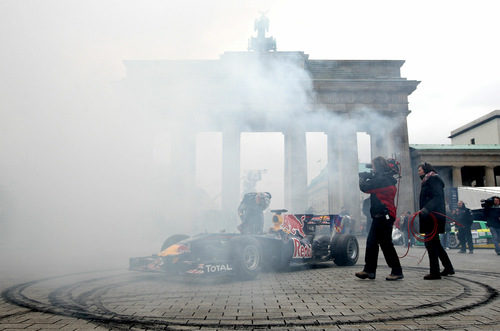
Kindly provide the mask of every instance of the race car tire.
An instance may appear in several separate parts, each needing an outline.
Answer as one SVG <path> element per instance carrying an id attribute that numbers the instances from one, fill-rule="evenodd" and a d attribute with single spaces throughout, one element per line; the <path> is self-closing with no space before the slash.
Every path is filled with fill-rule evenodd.
<path id="1" fill-rule="evenodd" d="M 336 234 L 332 239 L 331 247 L 333 260 L 336 265 L 341 266 L 350 266 L 355 265 L 358 259 L 359 255 L 359 247 L 358 242 L 355 236 L 346 234 Z"/>
<path id="2" fill-rule="evenodd" d="M 280 243 L 280 254 L 278 262 L 273 268 L 274 270 L 279 272 L 288 270 L 290 266 L 290 262 L 292 258 L 294 250 L 294 246 L 292 240 L 288 240 Z"/>
<path id="3" fill-rule="evenodd" d="M 176 234 L 167 238 L 162 245 L 160 251 L 162 251 L 169 247 L 170 246 L 179 242 L 185 239 L 189 238 L 189 236 L 184 234 Z"/>
<path id="4" fill-rule="evenodd" d="M 257 239 L 249 236 L 242 236 L 231 239 L 231 247 L 232 255 L 231 257 L 232 267 L 237 277 L 242 280 L 248 280 L 255 279 L 261 270 L 262 264 L 262 249 Z"/>

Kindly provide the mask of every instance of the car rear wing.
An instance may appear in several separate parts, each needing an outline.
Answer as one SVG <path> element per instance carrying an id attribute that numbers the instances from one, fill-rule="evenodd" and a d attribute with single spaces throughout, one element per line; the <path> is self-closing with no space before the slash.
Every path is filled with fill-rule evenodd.
<path id="1" fill-rule="evenodd" d="M 332 231 L 333 230 L 341 227 L 342 216 L 335 214 L 322 215 L 308 214 L 294 214 L 297 218 L 303 220 L 304 224 L 304 227 L 309 226 L 328 225 Z"/>

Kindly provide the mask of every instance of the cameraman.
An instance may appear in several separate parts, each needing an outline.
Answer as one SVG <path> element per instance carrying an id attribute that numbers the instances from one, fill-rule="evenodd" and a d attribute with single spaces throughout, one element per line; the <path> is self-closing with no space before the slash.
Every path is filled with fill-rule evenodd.
<path id="1" fill-rule="evenodd" d="M 363 279 L 375 279 L 379 249 L 381 248 L 387 263 L 391 270 L 391 274 L 385 278 L 389 281 L 404 279 L 400 262 L 392 241 L 392 230 L 396 215 L 396 208 L 394 203 L 394 199 L 396 194 L 396 180 L 393 176 L 397 175 L 391 167 L 385 158 L 379 156 L 372 160 L 373 173 L 359 173 L 359 184 L 361 192 L 370 193 L 370 212 L 372 219 L 372 223 L 367 237 L 365 257 L 365 265 L 363 271 L 355 273 L 356 277 Z"/>
<path id="2" fill-rule="evenodd" d="M 482 206 L 484 209 L 484 216 L 487 222 L 487 226 L 489 227 L 493 237 L 493 241 L 495 246 L 496 255 L 500 255 L 500 247 L 499 243 L 500 231 L 500 197 L 494 196 L 482 202 Z"/>

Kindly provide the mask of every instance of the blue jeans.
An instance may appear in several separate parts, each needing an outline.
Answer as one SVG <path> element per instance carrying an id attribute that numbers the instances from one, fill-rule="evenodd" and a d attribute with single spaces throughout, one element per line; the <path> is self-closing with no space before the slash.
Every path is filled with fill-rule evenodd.
<path id="1" fill-rule="evenodd" d="M 446 232 L 442 234 L 441 233 L 440 238 L 441 246 L 444 248 L 448 248 L 448 234 L 449 236 L 448 232 Z"/>
<path id="2" fill-rule="evenodd" d="M 490 230 L 492 234 L 493 238 L 493 242 L 495 246 L 495 250 L 497 254 L 500 254 L 500 248 L 499 244 L 500 234 L 500 228 L 490 227 Z"/>

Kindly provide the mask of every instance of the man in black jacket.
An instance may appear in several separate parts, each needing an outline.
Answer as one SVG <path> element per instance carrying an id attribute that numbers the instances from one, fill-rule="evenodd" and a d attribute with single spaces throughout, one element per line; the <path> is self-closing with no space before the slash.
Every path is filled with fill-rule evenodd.
<path id="1" fill-rule="evenodd" d="M 419 213 L 420 233 L 424 233 L 426 236 L 425 246 L 428 252 L 430 268 L 430 273 L 423 278 L 426 280 L 441 279 L 441 276 L 453 275 L 455 273 L 451 262 L 445 250 L 441 245 L 439 237 L 439 233 L 444 233 L 446 220 L 445 215 L 444 183 L 430 163 L 424 163 L 418 166 L 418 176 L 422 179 L 420 195 L 420 209 Z M 445 269 L 440 273 L 439 263 L 440 259 Z"/>
<path id="2" fill-rule="evenodd" d="M 381 248 L 387 263 L 391 270 L 391 274 L 385 278 L 390 281 L 404 279 L 400 262 L 392 241 L 392 230 L 396 215 L 396 208 L 394 202 L 395 195 L 397 190 L 395 185 L 394 172 L 389 166 L 388 162 L 382 157 L 377 157 L 372 162 L 373 173 L 364 173 L 360 174 L 359 186 L 361 191 L 370 194 L 370 211 L 372 222 L 368 235 L 366 244 L 365 263 L 364 270 L 355 274 L 358 278 L 365 279 L 375 279 L 379 248 Z"/>
<path id="3" fill-rule="evenodd" d="M 484 215 L 486 219 L 488 228 L 489 227 L 493 237 L 493 241 L 495 246 L 496 255 L 500 255 L 500 247 L 499 243 L 500 235 L 500 197 L 494 196 L 485 201 L 484 210 Z"/>
<path id="4" fill-rule="evenodd" d="M 458 224 L 458 237 L 459 241 L 460 249 L 459 253 L 466 253 L 466 243 L 469 249 L 469 253 L 472 254 L 473 252 L 473 246 L 471 228 L 473 221 L 470 209 L 466 208 L 465 204 L 461 201 L 458 201 L 457 205 L 457 209 L 452 211 L 452 215 Z"/>
<path id="5" fill-rule="evenodd" d="M 242 234 L 259 234 L 263 232 L 263 228 L 264 218 L 263 211 L 268 207 L 270 203 L 271 195 L 269 192 L 252 192 L 245 194 L 238 208 L 239 215 L 242 222 L 238 228 Z"/>

